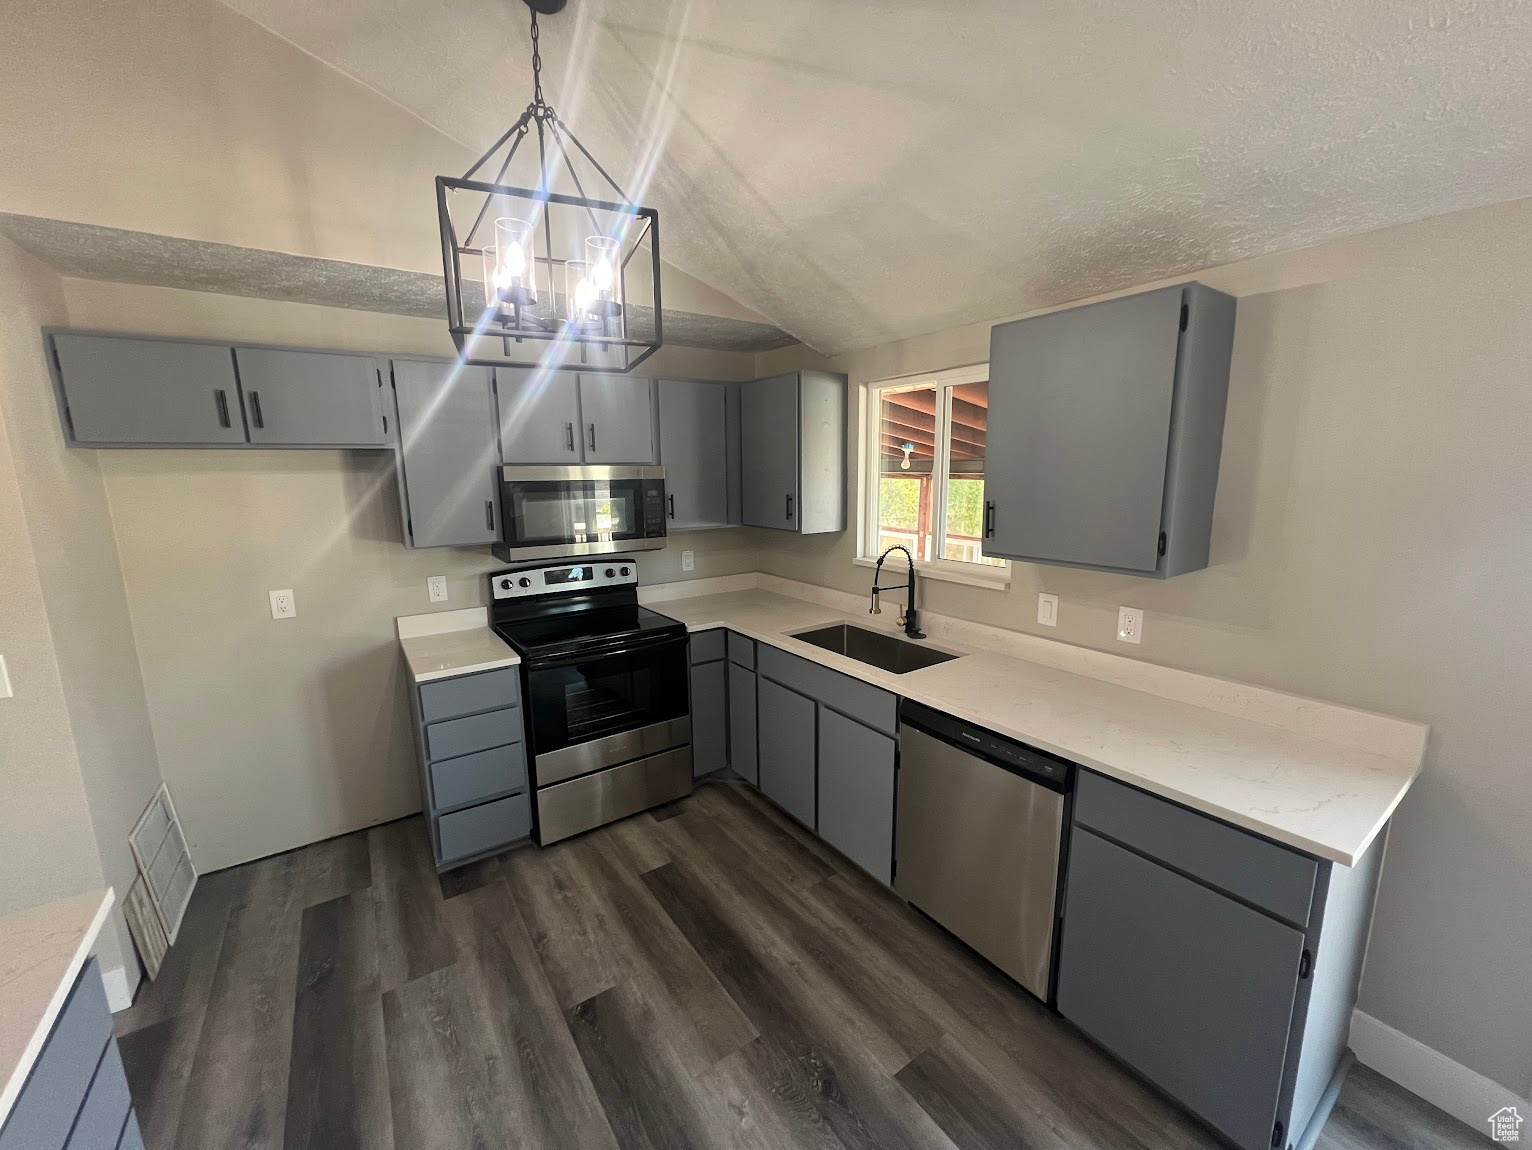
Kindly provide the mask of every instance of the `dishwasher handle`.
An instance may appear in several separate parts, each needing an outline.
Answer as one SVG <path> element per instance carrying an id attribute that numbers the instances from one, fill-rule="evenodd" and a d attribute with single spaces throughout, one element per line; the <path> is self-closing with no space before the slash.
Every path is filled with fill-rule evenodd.
<path id="1" fill-rule="evenodd" d="M 912 701 L 904 700 L 900 707 L 900 723 L 921 731 L 929 736 L 1056 792 L 1066 795 L 1074 789 L 1076 765 L 1069 761 Z"/>

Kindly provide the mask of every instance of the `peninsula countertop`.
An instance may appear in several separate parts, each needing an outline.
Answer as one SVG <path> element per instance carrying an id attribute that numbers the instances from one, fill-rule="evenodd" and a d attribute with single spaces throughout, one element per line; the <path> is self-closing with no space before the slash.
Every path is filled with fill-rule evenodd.
<path id="1" fill-rule="evenodd" d="M 480 607 L 400 617 L 396 621 L 400 644 L 408 668 L 416 685 L 428 681 L 521 664 L 520 656 L 489 627 L 487 609 Z"/>
<path id="2" fill-rule="evenodd" d="M 114 897 L 110 888 L 63 899 L 0 918 L 0 1126 L 5 1122 L 101 930 Z"/>
<path id="3" fill-rule="evenodd" d="M 723 627 L 1050 752 L 1317 857 L 1352 866 L 1372 843 L 1420 771 L 1425 742 L 1425 726 L 1225 681 L 1138 663 L 1143 671 L 1120 671 L 1106 664 L 1138 662 L 1017 633 L 999 632 L 995 643 L 1029 644 L 1041 659 L 1024 658 L 988 645 L 959 644 L 923 613 L 923 625 L 937 636 L 926 643 L 961 657 L 903 674 L 893 674 L 791 637 L 793 632 L 841 621 L 891 631 L 890 614 L 878 618 L 757 588 L 710 595 L 652 598 L 648 605 L 697 631 Z M 1105 667 L 1103 678 L 1049 664 L 1059 659 Z M 1111 681 L 1112 675 L 1141 675 L 1152 691 Z M 1176 675 L 1189 681 L 1182 698 L 1174 698 Z M 1040 644 L 1075 653 L 1055 656 Z"/>

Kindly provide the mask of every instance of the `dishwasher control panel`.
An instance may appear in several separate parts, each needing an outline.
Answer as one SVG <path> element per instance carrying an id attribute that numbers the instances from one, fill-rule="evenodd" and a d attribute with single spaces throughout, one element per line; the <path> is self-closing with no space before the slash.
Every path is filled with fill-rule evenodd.
<path id="1" fill-rule="evenodd" d="M 1063 791 L 1071 789 L 1073 764 L 1066 760 L 916 703 L 905 701 L 901 708 L 901 720 L 954 745 L 964 748 L 997 764 Z"/>

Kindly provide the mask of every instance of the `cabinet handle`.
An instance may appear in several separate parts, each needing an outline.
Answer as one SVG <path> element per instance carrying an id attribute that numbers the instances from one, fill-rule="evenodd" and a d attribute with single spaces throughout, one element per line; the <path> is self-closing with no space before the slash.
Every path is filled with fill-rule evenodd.
<path id="1" fill-rule="evenodd" d="M 675 508 L 674 506 L 675 498 L 673 493 L 667 495 L 668 505 L 668 517 L 673 520 L 675 517 Z"/>
<path id="2" fill-rule="evenodd" d="M 576 452 L 576 447 L 574 425 L 572 422 L 566 422 L 566 428 L 567 450 L 571 452 Z"/>
<path id="3" fill-rule="evenodd" d="M 258 429 L 264 429 L 264 422 L 262 409 L 259 394 L 255 391 L 250 391 L 250 395 L 254 425 Z"/>
<path id="4" fill-rule="evenodd" d="M 588 431 L 589 449 L 594 452 L 597 447 L 596 424 L 593 422 L 588 425 Z"/>
<path id="5" fill-rule="evenodd" d="M 486 525 L 487 529 L 493 531 L 495 526 L 494 521 L 493 504 L 492 500 L 485 500 Z"/>
<path id="6" fill-rule="evenodd" d="M 792 521 L 793 517 L 793 495 L 787 494 L 785 499 L 786 513 L 785 517 L 788 522 Z"/>
<path id="7" fill-rule="evenodd" d="M 995 504 L 986 500 L 984 515 L 983 538 L 992 538 L 994 533 Z"/>
<path id="8" fill-rule="evenodd" d="M 222 389 L 215 389 L 215 402 L 220 426 L 226 429 L 231 427 L 231 423 L 226 391 Z"/>

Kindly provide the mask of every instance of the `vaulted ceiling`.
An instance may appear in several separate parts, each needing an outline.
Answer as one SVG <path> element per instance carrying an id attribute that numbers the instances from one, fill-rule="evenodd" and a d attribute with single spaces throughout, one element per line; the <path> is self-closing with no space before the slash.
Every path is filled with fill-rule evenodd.
<path id="1" fill-rule="evenodd" d="M 1023 5 L 1015 0 L 791 0 L 747 5 L 735 0 L 577 0 L 542 25 L 548 98 L 629 190 L 661 210 L 667 259 L 824 352 L 841 351 L 1007 314 L 1456 209 L 1532 195 L 1532 6 L 1515 0 L 1299 0 L 1264 5 L 1132 0 Z M 482 150 L 529 100 L 527 9 L 517 0 L 225 0 L 233 8 L 401 105 L 462 144 Z M 389 163 L 389 141 L 377 140 L 378 164 Z"/>

